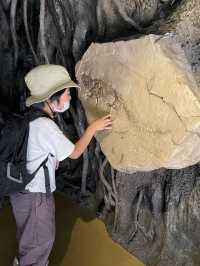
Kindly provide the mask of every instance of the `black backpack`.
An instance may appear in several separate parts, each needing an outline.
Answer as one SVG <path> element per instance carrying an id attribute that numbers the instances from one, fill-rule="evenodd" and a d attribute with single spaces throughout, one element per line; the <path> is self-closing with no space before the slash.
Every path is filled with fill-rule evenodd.
<path id="1" fill-rule="evenodd" d="M 32 110 L 27 113 L 23 115 L 16 114 L 10 113 L 1 113 L 0 118 L 0 198 L 10 194 L 24 190 L 26 185 L 32 180 L 39 169 L 43 166 L 44 168 L 45 178 L 46 192 L 49 193 L 50 191 L 50 185 L 48 169 L 46 164 L 48 157 L 43 161 L 33 173 L 29 173 L 26 166 L 27 147 L 29 132 L 29 122 L 40 117 L 47 117 L 51 119 L 47 114 L 41 111 Z"/>

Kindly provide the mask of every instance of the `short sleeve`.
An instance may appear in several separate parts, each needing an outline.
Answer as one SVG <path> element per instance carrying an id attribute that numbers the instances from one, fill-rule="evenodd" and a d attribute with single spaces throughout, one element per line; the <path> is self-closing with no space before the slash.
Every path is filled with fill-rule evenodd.
<path id="1" fill-rule="evenodd" d="M 38 144 L 42 150 L 46 152 L 46 153 L 50 153 L 55 157 L 57 161 L 61 161 L 67 158 L 74 150 L 75 146 L 62 132 L 56 124 L 55 122 L 47 118 L 39 118 L 41 121 L 40 125 L 41 124 L 40 128 L 38 128 L 38 132 L 37 136 L 38 140 Z"/>

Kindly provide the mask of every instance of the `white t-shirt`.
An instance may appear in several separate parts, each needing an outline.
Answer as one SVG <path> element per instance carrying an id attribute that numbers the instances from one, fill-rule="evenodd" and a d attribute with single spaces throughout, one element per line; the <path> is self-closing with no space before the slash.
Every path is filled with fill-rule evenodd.
<path id="1" fill-rule="evenodd" d="M 27 168 L 30 173 L 34 172 L 41 163 L 49 156 L 46 165 L 49 171 L 51 192 L 52 192 L 56 189 L 55 178 L 55 173 L 56 167 L 58 163 L 66 158 L 73 152 L 75 145 L 64 135 L 55 122 L 50 119 L 43 117 L 41 117 L 31 122 L 30 123 L 29 136 L 28 140 L 27 153 Z M 25 189 L 29 190 L 31 192 L 41 192 L 46 193 L 45 182 L 44 168 L 42 166 L 36 174 L 32 181 L 28 184 L 27 184 Z"/>

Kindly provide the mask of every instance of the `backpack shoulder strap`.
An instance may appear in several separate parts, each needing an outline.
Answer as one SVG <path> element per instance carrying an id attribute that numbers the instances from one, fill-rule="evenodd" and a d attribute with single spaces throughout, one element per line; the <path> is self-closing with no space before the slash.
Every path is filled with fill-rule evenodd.
<path id="1" fill-rule="evenodd" d="M 33 108 L 32 108 L 26 113 L 25 114 L 25 115 L 28 119 L 29 123 L 30 122 L 36 119 L 41 117 L 45 117 L 51 119 L 52 119 L 47 113 L 41 110 Z"/>
<path id="2" fill-rule="evenodd" d="M 48 160 L 49 154 L 45 159 L 31 175 L 34 177 L 40 168 L 43 166 L 45 178 L 45 182 L 46 192 L 47 194 L 51 193 L 50 183 L 50 179 L 48 167 L 47 168 L 46 164 Z M 26 113 L 27 118 L 28 116 L 28 121 L 30 122 L 40 117 L 45 117 L 50 119 L 53 120 L 47 113 L 41 110 L 32 108 L 29 112 Z"/>

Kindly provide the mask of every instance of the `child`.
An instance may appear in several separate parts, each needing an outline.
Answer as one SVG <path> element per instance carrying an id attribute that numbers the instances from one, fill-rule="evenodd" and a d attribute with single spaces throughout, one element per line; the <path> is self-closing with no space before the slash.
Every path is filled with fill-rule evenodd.
<path id="1" fill-rule="evenodd" d="M 39 109 L 46 113 L 49 117 L 41 117 L 30 122 L 30 126 L 27 153 L 27 169 L 32 173 L 47 157 L 46 169 L 41 167 L 31 182 L 26 187 L 24 191 L 12 194 L 10 197 L 17 228 L 18 254 L 18 261 L 16 257 L 14 265 L 26 266 L 31 265 L 40 266 L 44 266 L 48 265 L 48 258 L 54 242 L 55 236 L 55 210 L 53 193 L 56 189 L 55 180 L 55 171 L 59 162 L 67 158 L 76 159 L 82 155 L 96 132 L 102 130 L 107 130 L 112 128 L 112 123 L 110 115 L 105 116 L 97 120 L 90 124 L 81 138 L 74 144 L 66 137 L 52 119 L 56 112 L 65 112 L 70 106 L 70 102 L 71 98 L 69 88 L 80 87 L 71 80 L 67 71 L 63 66 L 47 64 L 38 66 L 31 70 L 25 77 L 25 81 L 29 89 L 31 94 L 26 101 L 26 106 L 32 106 L 35 110 Z M 45 171 L 47 171 L 49 179 L 47 181 Z"/>

